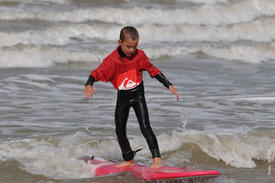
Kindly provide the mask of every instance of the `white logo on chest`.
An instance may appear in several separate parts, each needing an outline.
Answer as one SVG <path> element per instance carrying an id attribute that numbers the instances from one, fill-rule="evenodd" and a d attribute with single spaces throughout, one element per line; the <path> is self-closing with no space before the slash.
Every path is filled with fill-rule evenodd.
<path id="1" fill-rule="evenodd" d="M 133 82 L 132 80 L 128 80 L 128 78 L 125 78 L 122 83 L 119 87 L 119 90 L 127 90 L 132 88 L 138 85 L 136 84 L 138 83 Z M 127 83 L 125 82 L 127 81 Z M 126 86 L 125 84 L 126 83 Z"/>

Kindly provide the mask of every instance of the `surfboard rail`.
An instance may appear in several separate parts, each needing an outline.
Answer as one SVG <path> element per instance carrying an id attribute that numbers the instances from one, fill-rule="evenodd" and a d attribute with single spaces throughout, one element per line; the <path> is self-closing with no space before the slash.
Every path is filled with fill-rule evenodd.
<path id="1" fill-rule="evenodd" d="M 216 170 L 205 170 L 191 169 L 174 167 L 166 166 L 156 169 L 151 168 L 144 165 L 136 164 L 133 166 L 121 167 L 117 167 L 118 163 L 111 162 L 103 159 L 101 158 L 96 158 L 84 159 L 82 158 L 85 162 L 90 164 L 94 166 L 91 170 L 91 172 L 96 176 L 102 176 L 112 174 L 116 174 L 122 172 L 129 172 L 133 174 L 141 179 L 148 181 L 149 180 L 157 180 L 170 179 L 185 178 L 192 177 L 213 176 L 219 176 L 220 172 Z"/>

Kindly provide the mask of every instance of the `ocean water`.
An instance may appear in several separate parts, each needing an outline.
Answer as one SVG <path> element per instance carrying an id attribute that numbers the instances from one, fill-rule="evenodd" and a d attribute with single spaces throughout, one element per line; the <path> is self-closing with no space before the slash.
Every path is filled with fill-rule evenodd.
<path id="1" fill-rule="evenodd" d="M 212 180 L 202 179 L 195 182 L 236 183 L 244 183 L 275 182 L 275 41 L 275 0 L 268 0 L 109 0 L 0 0 L 0 183 L 75 183 L 143 182 L 130 174 L 122 174 L 103 177 L 94 177 L 90 166 L 77 159 L 85 155 L 93 155 L 118 162 L 122 160 L 114 129 L 114 111 L 117 93 L 110 83 L 99 82 L 95 84 L 96 95 L 89 100 L 83 96 L 84 85 L 90 72 L 116 47 L 120 29 L 126 25 L 134 25 L 140 33 L 139 48 L 144 50 L 153 64 L 162 70 L 178 91 L 180 95 L 180 101 L 155 79 L 144 73 L 144 79 L 147 103 L 149 110 L 151 124 L 157 136 L 164 164 L 172 166 L 219 170 L 223 175 Z M 128 121 L 127 132 L 133 148 L 144 148 L 136 157 L 136 161 L 149 166 L 152 162 L 147 145 L 141 133 L 132 109 Z"/>

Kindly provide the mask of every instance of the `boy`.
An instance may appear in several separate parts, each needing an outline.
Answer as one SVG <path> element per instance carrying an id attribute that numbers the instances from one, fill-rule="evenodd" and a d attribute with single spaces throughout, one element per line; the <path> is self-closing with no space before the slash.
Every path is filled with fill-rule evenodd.
<path id="1" fill-rule="evenodd" d="M 120 34 L 120 38 L 118 41 L 119 46 L 108 56 L 103 61 L 98 67 L 98 68 L 92 71 L 85 86 L 84 93 L 85 97 L 92 97 L 95 93 L 93 87 L 93 83 L 97 81 L 111 82 L 118 91 L 115 113 L 115 120 L 117 139 L 121 149 L 124 162 L 117 166 L 133 166 L 133 161 L 136 151 L 132 151 L 130 144 L 126 135 L 126 125 L 128 118 L 130 107 L 133 107 L 139 123 L 141 131 L 146 140 L 151 152 L 154 162 L 151 168 L 161 168 L 162 164 L 160 153 L 157 140 L 150 126 L 149 116 L 144 94 L 144 88 L 142 78 L 142 71 L 147 70 L 152 78 L 153 76 L 160 81 L 165 86 L 179 99 L 178 93 L 171 83 L 167 80 L 160 70 L 151 64 L 143 51 L 138 49 L 137 48 L 139 40 L 139 35 L 136 29 L 130 26 L 122 27 Z"/>

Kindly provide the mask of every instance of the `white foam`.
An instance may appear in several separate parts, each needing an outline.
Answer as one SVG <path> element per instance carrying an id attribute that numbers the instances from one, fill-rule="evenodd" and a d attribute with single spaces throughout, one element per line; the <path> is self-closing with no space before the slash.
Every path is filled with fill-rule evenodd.
<path id="1" fill-rule="evenodd" d="M 208 4 L 212 4 L 228 2 L 228 0 L 206 0 L 208 1 L 202 0 L 176 0 L 176 2 L 188 2 L 197 3 Z"/>
<path id="2" fill-rule="evenodd" d="M 27 46 L 29 47 L 17 48 L 8 48 L 0 49 L 0 56 L 1 67 L 8 67 L 12 68 L 17 67 L 50 67 L 59 64 L 79 63 L 100 62 L 113 50 L 96 51 L 84 51 L 68 50 L 59 48 L 49 47 L 39 47 Z M 275 46 L 246 46 L 236 45 L 220 47 L 218 46 L 200 46 L 202 47 L 193 46 L 187 47 L 171 47 L 149 48 L 143 49 L 150 59 L 158 59 L 162 57 L 169 56 L 173 57 L 174 56 L 190 54 L 194 53 L 201 52 L 207 55 L 215 57 L 229 60 L 233 60 L 250 63 L 258 63 L 271 61 L 275 61 Z"/>
<path id="3" fill-rule="evenodd" d="M 202 27 L 197 25 L 176 25 L 166 26 L 146 25 L 138 27 L 140 34 L 141 42 L 177 42 L 181 41 L 200 42 L 204 41 L 217 42 L 221 41 L 226 42 L 242 41 L 242 40 L 258 42 L 272 42 L 275 38 L 275 19 L 265 18 L 267 19 L 258 20 L 253 22 L 234 25 L 232 26 L 222 26 L 218 27 L 212 26 L 206 26 Z M 117 41 L 121 26 L 115 25 L 101 25 L 73 24 L 71 25 L 62 25 L 45 29 L 45 30 L 28 31 L 17 33 L 0 33 L 1 38 L 0 42 L 0 46 L 4 47 L 18 45 L 16 44 L 35 45 L 57 45 L 61 46 L 73 42 L 72 38 L 77 38 L 83 40 L 88 39 L 100 39 L 106 41 Z"/>
<path id="4" fill-rule="evenodd" d="M 177 47 L 164 47 L 160 48 L 150 48 L 144 49 L 145 53 L 147 54 L 150 59 L 157 59 L 162 57 L 169 56 L 174 57 L 172 56 L 183 55 L 198 52 L 199 50 L 199 48 Z"/>
<path id="5" fill-rule="evenodd" d="M 96 140 L 95 138 L 83 133 L 76 133 L 68 136 L 57 138 L 59 137 L 49 137 L 45 138 L 29 139 L 6 141 L 7 142 L 0 141 L 0 160 L 4 161 L 8 159 L 13 159 L 19 161 L 22 167 L 27 171 L 33 174 L 37 174 L 46 176 L 51 177 L 55 179 L 65 179 L 86 178 L 93 177 L 92 168 L 94 167 L 89 164 L 83 163 L 85 162 L 77 159 L 85 155 L 95 155 L 99 157 L 108 157 L 108 155 L 114 157 L 114 152 L 118 152 L 118 156 L 120 156 L 119 148 L 115 140 L 106 140 L 102 142 Z M 99 143 L 100 143 L 96 149 L 95 146 Z"/>
<path id="6" fill-rule="evenodd" d="M 260 136 L 244 134 L 245 135 L 227 134 L 218 134 L 220 135 L 213 134 L 209 134 L 204 132 L 192 131 L 188 131 L 186 132 L 175 132 L 170 136 L 166 136 L 165 138 L 161 138 L 161 144 L 164 144 L 163 147 L 164 148 L 171 146 L 171 141 L 176 142 L 177 146 L 179 146 L 179 142 L 182 146 L 185 143 L 190 143 L 198 145 L 201 149 L 204 152 L 215 159 L 224 161 L 227 164 L 239 168 L 253 168 L 257 166 L 254 159 L 267 161 L 271 159 L 273 160 L 275 156 L 275 139 L 267 136 Z"/>
<path id="7" fill-rule="evenodd" d="M 7 141 L 0 141 L 0 160 L 4 161 L 8 159 L 13 159 L 19 161 L 24 169 L 29 172 L 34 174 L 38 174 L 51 177 L 55 179 L 72 178 L 85 178 L 93 176 L 91 172 L 93 167 L 77 159 L 85 155 L 93 155 L 107 159 L 114 159 L 121 160 L 121 155 L 119 147 L 115 139 L 98 139 L 83 132 L 79 132 L 74 134 L 62 137 L 53 137 L 30 139 L 26 139 Z M 212 134 L 204 132 L 194 131 L 187 131 L 183 132 L 173 132 L 171 135 L 163 134 L 157 137 L 158 139 L 160 148 L 163 154 L 176 151 L 181 151 L 183 145 L 187 143 L 195 144 L 204 152 L 209 156 L 222 161 L 229 165 L 240 168 L 253 168 L 257 166 L 254 159 L 272 162 L 275 157 L 275 139 L 268 135 L 238 134 L 233 134 L 229 133 L 225 134 Z M 133 147 L 133 149 L 144 148 L 136 157 L 137 161 L 150 160 L 151 156 L 144 138 L 140 136 L 130 140 Z M 182 162 L 184 160 L 188 161 L 189 155 L 180 156 Z M 178 159 L 168 159 L 177 163 Z"/>
<path id="8" fill-rule="evenodd" d="M 68 12 L 61 11 L 56 13 L 50 12 L 43 12 L 15 11 L 12 12 L 6 11 L 0 13 L 1 20 L 12 20 L 33 19 L 37 19 L 55 22 L 64 21 L 72 22 L 95 21 L 99 21 L 111 23 L 138 25 L 151 24 L 168 25 L 183 24 L 218 25 L 226 24 L 225 25 L 238 23 L 252 21 L 256 18 L 263 16 L 271 16 L 275 15 L 275 2 L 268 0 L 245 0 L 241 1 L 236 1 L 236 3 L 220 4 L 207 4 L 191 9 L 169 9 L 147 8 L 139 7 L 129 8 L 117 8 L 105 7 L 89 9 L 79 9 Z"/>
<path id="9" fill-rule="evenodd" d="M 222 48 L 217 48 L 207 47 L 202 49 L 202 53 L 203 52 L 208 55 L 229 60 L 233 60 L 245 62 L 250 63 L 258 63 L 265 62 L 273 60 L 274 62 L 275 58 L 275 48 L 273 45 L 269 46 L 265 45 L 261 46 L 247 46 L 241 45 L 243 46 L 237 45 L 233 45 L 231 46 L 226 46 Z"/>
<path id="10" fill-rule="evenodd" d="M 44 30 L 28 31 L 17 33 L 0 33 L 1 38 L 0 42 L 0 46 L 4 47 L 5 46 L 13 46 L 18 44 L 35 45 L 57 45 L 62 46 L 71 43 L 73 38 L 85 39 L 89 38 L 94 39 L 98 39 L 109 40 L 113 41 L 118 39 L 119 32 L 121 28 L 120 26 L 112 26 L 108 25 L 104 26 L 98 26 L 94 25 L 90 26 L 86 24 L 74 24 L 72 25 L 58 26 L 50 28 Z"/>
<path id="11" fill-rule="evenodd" d="M 275 37 L 275 32 L 274 28 L 275 24 L 275 19 L 265 19 L 263 20 L 259 20 L 254 22 L 248 23 L 239 24 L 231 26 L 219 26 L 221 27 L 205 26 L 203 27 L 195 25 L 178 25 L 161 27 L 157 26 L 150 25 L 146 25 L 139 28 L 141 37 L 142 39 L 154 41 L 165 41 L 169 42 L 182 41 L 193 41 L 191 42 L 209 41 L 213 42 L 226 41 L 230 42 L 242 40 L 246 40 L 258 42 L 271 42 Z"/>
<path id="12" fill-rule="evenodd" d="M 29 4 L 34 3 L 34 4 L 41 3 L 53 3 L 60 4 L 64 4 L 70 0 L 0 0 L 0 2 L 17 2 Z"/>
<path id="13" fill-rule="evenodd" d="M 75 148 L 55 146 L 44 140 L 19 140 L 17 141 L 7 142 L 1 143 L 0 148 L 0 158 L 2 161 L 6 159 L 14 159 L 20 162 L 23 168 L 29 172 L 34 174 L 38 174 L 52 177 L 57 179 L 68 178 L 84 178 L 91 177 L 91 174 L 86 170 L 89 168 L 88 165 L 72 156 L 72 154 L 75 154 Z"/>
<path id="14" fill-rule="evenodd" d="M 22 49 L 0 49 L 0 53 L 1 57 L 0 56 L 1 67 L 48 67 L 52 66 L 56 64 L 61 64 L 85 62 L 100 62 L 104 57 L 107 53 L 105 54 L 101 52 L 93 51 L 95 52 L 81 51 L 74 51 L 66 50 L 58 48 L 40 47 L 26 47 Z"/>
<path id="15" fill-rule="evenodd" d="M 11 46 L 19 44 L 23 44 L 46 45 L 50 44 L 57 45 L 64 45 L 68 44 L 71 40 L 71 38 L 83 38 L 83 36 L 89 37 L 92 38 L 102 38 L 103 36 L 102 32 L 106 33 L 106 39 L 109 40 L 114 40 L 115 36 L 111 34 L 114 34 L 118 32 L 118 27 L 113 28 L 109 27 L 107 27 L 89 26 L 84 24 L 77 24 L 79 25 L 59 26 L 55 27 L 46 29 L 44 30 L 32 31 L 28 31 L 17 33 L 0 33 L 1 38 L 0 44 L 2 47 L 5 46 Z M 110 34 L 109 36 L 107 35 Z"/>
<path id="16" fill-rule="evenodd" d="M 156 48 L 158 49 L 152 48 L 144 49 L 149 58 L 156 59 L 165 56 L 173 56 L 189 54 L 199 52 L 201 52 L 207 55 L 228 60 L 233 60 L 248 63 L 260 63 L 264 62 L 273 61 L 275 60 L 275 46 L 273 45 L 264 45 L 254 46 L 242 45 L 220 46 L 205 46 L 201 45 L 203 46 L 177 47 L 170 47 Z"/>
<path id="17" fill-rule="evenodd" d="M 228 100 L 235 101 L 245 101 L 260 102 L 272 102 L 272 104 L 275 100 L 275 97 L 248 97 L 244 98 L 233 98 Z"/>

